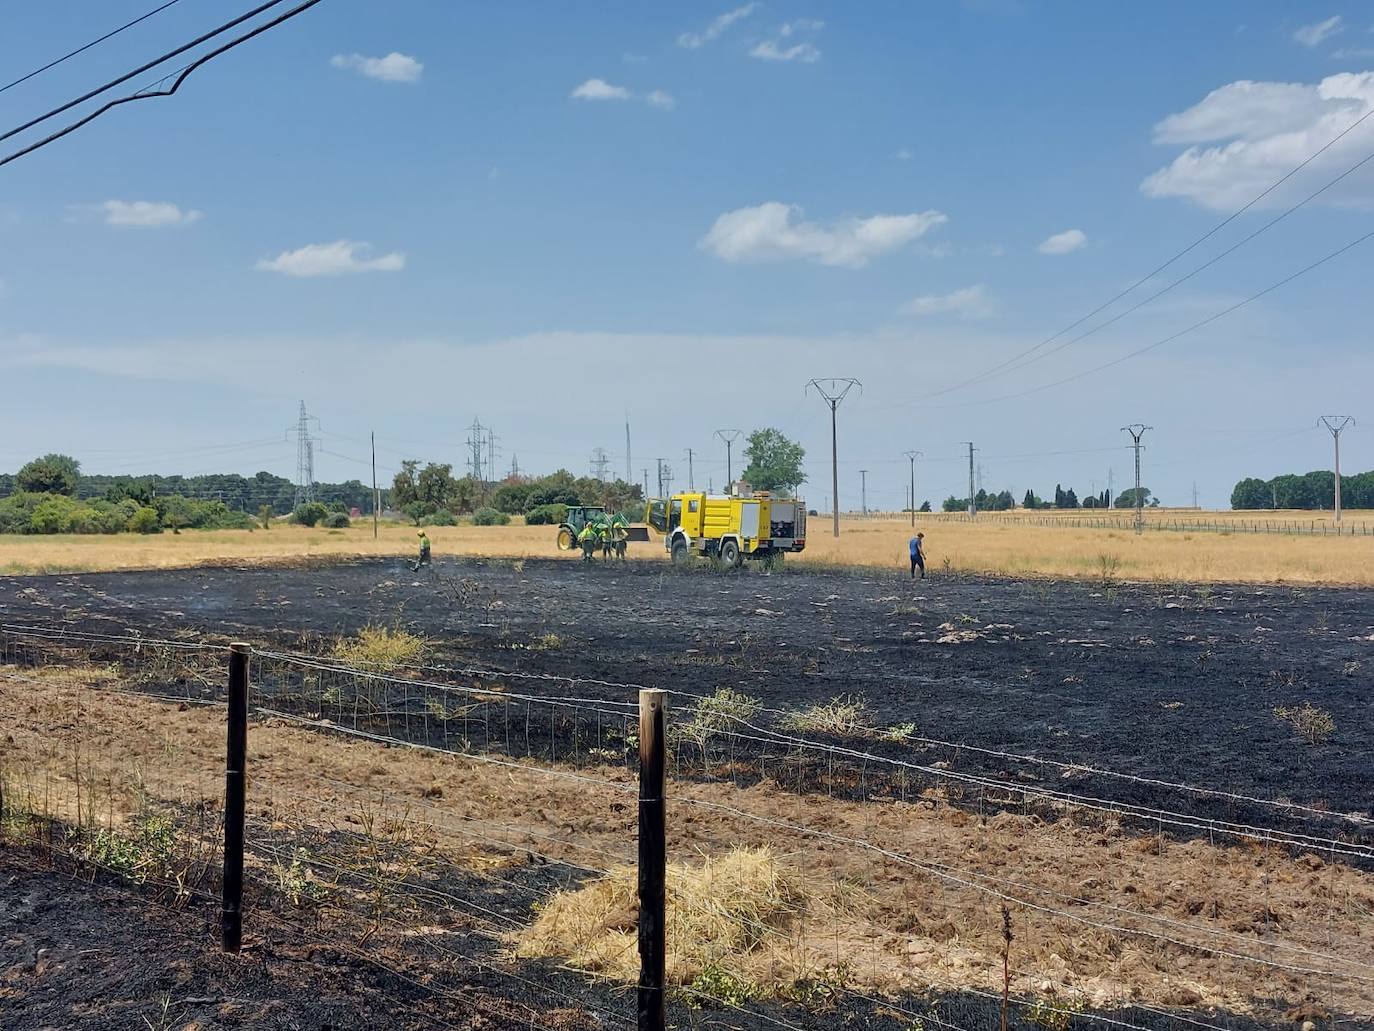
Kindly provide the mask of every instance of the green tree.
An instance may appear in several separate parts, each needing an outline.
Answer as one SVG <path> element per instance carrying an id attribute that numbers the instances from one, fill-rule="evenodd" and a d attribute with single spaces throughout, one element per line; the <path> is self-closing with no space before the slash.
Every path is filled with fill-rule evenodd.
<path id="1" fill-rule="evenodd" d="M 924 513 L 928 513 L 932 511 L 930 500 L 925 500 L 917 511 Z"/>
<path id="2" fill-rule="evenodd" d="M 419 494 L 417 469 L 421 463 L 416 459 L 408 459 L 401 462 L 401 470 L 394 475 L 391 493 L 391 503 L 398 508 L 405 510 L 409 505 L 418 500 Z"/>
<path id="3" fill-rule="evenodd" d="M 1127 488 L 1119 493 L 1115 501 L 1115 508 L 1126 509 L 1136 507 L 1136 488 Z M 1143 506 L 1157 506 L 1158 502 L 1151 500 L 1151 491 L 1145 487 L 1140 487 L 1140 492 Z"/>
<path id="4" fill-rule="evenodd" d="M 1254 477 L 1240 480 L 1233 489 L 1230 501 L 1232 509 L 1242 510 L 1267 509 L 1272 507 L 1272 494 L 1268 482 Z"/>
<path id="5" fill-rule="evenodd" d="M 69 456 L 51 453 L 31 461 L 21 468 L 14 479 L 18 490 L 28 492 L 57 494 L 70 496 L 75 494 L 80 476 L 79 462 Z"/>
<path id="6" fill-rule="evenodd" d="M 805 455 L 804 448 L 773 428 L 763 428 L 752 431 L 746 439 L 745 456 L 748 464 L 741 477 L 755 489 L 788 492 L 794 491 L 806 480 L 802 465 Z"/>

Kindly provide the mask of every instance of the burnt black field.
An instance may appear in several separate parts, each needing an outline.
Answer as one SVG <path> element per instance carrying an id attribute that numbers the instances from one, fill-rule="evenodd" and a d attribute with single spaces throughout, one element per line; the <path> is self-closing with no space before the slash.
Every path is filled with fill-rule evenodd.
<path id="1" fill-rule="evenodd" d="M 1293 802 L 1341 813 L 1374 813 L 1374 591 L 1278 586 L 1098 585 L 1076 582 L 937 576 L 923 582 L 877 571 L 678 571 L 658 562 L 583 565 L 567 561 L 442 561 L 417 576 L 399 560 L 370 560 L 299 567 L 236 567 L 0 579 L 0 621 L 72 625 L 110 633 L 177 634 L 315 651 L 367 624 L 404 626 L 433 640 L 433 661 L 643 685 L 700 695 L 728 685 L 778 709 L 794 709 L 842 695 L 862 695 L 880 728 L 913 723 L 920 736 Z M 1060 786 L 1065 770 L 924 745 L 922 762 L 950 761 L 964 770 Z M 1305 703 L 1330 712 L 1336 731 L 1322 744 L 1305 743 L 1273 710 Z M 1151 789 L 1116 781 L 1112 798 L 1170 807 L 1176 802 Z"/>

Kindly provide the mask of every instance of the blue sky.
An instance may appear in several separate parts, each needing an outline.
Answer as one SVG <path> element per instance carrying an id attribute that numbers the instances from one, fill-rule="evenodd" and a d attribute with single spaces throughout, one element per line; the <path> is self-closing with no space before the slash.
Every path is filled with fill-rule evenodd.
<path id="1" fill-rule="evenodd" d="M 1316 416 L 1347 411 L 1363 423 L 1345 436 L 1346 469 L 1374 467 L 1368 272 L 1374 241 L 1207 328 L 1097 373 L 1082 373 L 1206 318 L 1374 228 L 1374 163 L 1154 303 L 1026 368 L 945 393 L 1072 323 L 1205 232 L 1368 111 L 1373 98 L 1374 17 L 1361 9 L 1287 4 L 1035 5 L 1012 2 L 476 5 L 330 0 L 197 72 L 176 97 L 129 105 L 0 171 L 0 368 L 7 404 L 0 467 L 56 448 L 103 472 L 295 471 L 286 430 L 302 397 L 323 426 L 320 479 L 366 476 L 364 438 L 376 429 L 384 478 L 403 455 L 460 463 L 473 417 L 495 427 L 506 466 L 584 470 L 598 445 L 624 470 L 624 413 L 633 422 L 635 474 L 661 455 L 685 473 L 684 449 L 695 449 L 698 481 L 724 477 L 716 427 L 776 425 L 807 445 L 815 501 L 829 495 L 827 410 L 802 390 L 811 376 L 858 376 L 865 386 L 841 411 L 841 503 L 857 508 L 861 467 L 873 506 L 902 503 L 909 447 L 924 451 L 917 494 L 937 501 L 967 483 L 959 441 L 978 443 L 986 488 L 1104 487 L 1109 466 L 1121 486 L 1130 465 L 1121 424 L 1149 422 L 1146 482 L 1169 503 L 1224 504 L 1237 477 L 1327 466 L 1331 449 Z M 13 126 L 219 23 L 236 7 L 182 0 L 171 9 L 0 97 L 0 123 Z M 0 45 L 0 85 L 156 5 L 76 0 L 9 11 Z M 1104 318 L 1202 263 L 1374 150 L 1372 119 Z"/>

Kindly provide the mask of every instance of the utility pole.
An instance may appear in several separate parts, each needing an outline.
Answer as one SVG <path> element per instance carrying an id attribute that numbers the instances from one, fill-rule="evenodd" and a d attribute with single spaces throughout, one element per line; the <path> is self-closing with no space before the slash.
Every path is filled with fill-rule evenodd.
<path id="1" fill-rule="evenodd" d="M 626 412 L 625 430 L 626 448 L 626 471 L 625 482 L 628 484 L 633 482 L 632 467 L 630 425 L 628 412 Z"/>
<path id="2" fill-rule="evenodd" d="M 689 448 L 686 451 L 689 469 L 689 492 L 695 492 L 694 479 L 693 454 L 693 449 Z"/>
<path id="3" fill-rule="evenodd" d="M 850 391 L 857 386 L 862 394 L 862 385 L 858 380 L 851 378 L 829 378 L 827 379 L 813 379 L 807 383 L 807 391 L 814 388 L 829 406 L 832 417 L 832 490 L 833 494 L 832 515 L 834 537 L 839 538 L 838 464 L 837 449 L 837 422 L 836 413 L 839 405 Z"/>
<path id="4" fill-rule="evenodd" d="M 1192 506 L 1195 510 L 1199 508 L 1198 499 L 1198 494 L 1196 481 L 1193 481 L 1192 488 Z"/>
<path id="5" fill-rule="evenodd" d="M 733 481 L 732 452 L 732 445 L 742 435 L 742 431 L 735 429 L 718 429 L 714 434 L 725 443 L 727 448 L 727 471 L 726 492 L 730 492 Z"/>
<path id="6" fill-rule="evenodd" d="M 658 489 L 657 496 L 661 498 L 664 496 L 663 489 L 663 458 L 657 458 L 657 479 Z"/>
<path id="7" fill-rule="evenodd" d="M 909 459 L 910 465 L 910 498 L 911 526 L 915 528 L 915 517 L 916 511 L 915 496 L 914 464 L 917 457 L 923 457 L 923 453 L 918 450 L 909 450 L 903 453 Z"/>
<path id="8" fill-rule="evenodd" d="M 866 495 L 866 475 L 868 470 L 861 468 L 861 511 L 864 516 L 867 516 Z"/>
<path id="9" fill-rule="evenodd" d="M 377 486 L 376 469 L 375 431 L 371 432 L 371 458 L 374 511 L 374 539 L 378 538 L 379 530 L 379 513 L 378 513 L 380 497 Z"/>
<path id="10" fill-rule="evenodd" d="M 1332 435 L 1335 450 L 1334 485 L 1334 521 L 1339 524 L 1341 520 L 1341 508 L 1342 502 L 1340 472 L 1339 443 L 1341 433 L 1346 427 L 1355 423 L 1352 416 L 1321 416 L 1318 424 L 1325 426 Z"/>
<path id="11" fill-rule="evenodd" d="M 1144 432 L 1154 428 L 1138 423 L 1121 428 L 1123 432 L 1129 433 L 1132 438 L 1135 455 L 1135 533 L 1139 536 L 1143 531 L 1143 498 L 1141 484 L 1141 442 Z"/>
<path id="12" fill-rule="evenodd" d="M 649 497 L 648 487 L 649 483 L 649 472 L 647 468 L 643 468 L 643 493 L 646 499 Z"/>
<path id="13" fill-rule="evenodd" d="M 1107 481 L 1107 503 L 1106 507 L 1109 509 L 1113 506 L 1114 470 L 1109 466 Z"/>
<path id="14" fill-rule="evenodd" d="M 975 497 L 975 466 L 974 461 L 975 447 L 972 442 L 964 442 L 968 445 L 969 471 L 969 486 L 968 513 L 970 517 L 976 516 L 977 512 Z"/>

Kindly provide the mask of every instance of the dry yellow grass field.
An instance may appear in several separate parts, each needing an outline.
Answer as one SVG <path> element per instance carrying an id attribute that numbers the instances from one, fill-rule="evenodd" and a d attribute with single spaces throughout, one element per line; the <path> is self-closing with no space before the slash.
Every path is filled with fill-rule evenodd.
<path id="1" fill-rule="evenodd" d="M 1216 582 L 1272 582 L 1374 585 L 1374 537 L 1321 537 L 1237 533 L 1149 531 L 1138 537 L 1129 531 L 1078 527 L 1068 515 L 1063 526 L 1022 525 L 1000 518 L 973 523 L 918 518 L 918 525 L 926 534 L 929 570 L 937 576 L 945 570 L 1038 576 L 1099 578 L 1106 569 L 1120 579 Z M 210 562 L 286 561 L 329 556 L 410 555 L 416 550 L 414 527 L 385 524 L 375 541 L 370 524 L 341 531 L 278 525 L 267 531 L 187 531 L 180 534 L 102 536 L 0 536 L 0 573 L 20 574 L 187 567 Z M 843 520 L 840 540 L 832 538 L 828 518 L 812 518 L 807 551 L 789 562 L 905 569 L 909 524 L 906 517 Z M 503 527 L 430 527 L 436 560 L 453 556 L 574 558 L 555 549 L 553 527 L 514 525 Z M 631 546 L 631 556 L 646 561 L 666 561 L 658 540 Z M 1230 513 L 1206 513 L 1208 519 L 1226 520 Z M 1354 512 L 1351 521 L 1372 518 L 1370 513 Z"/>

